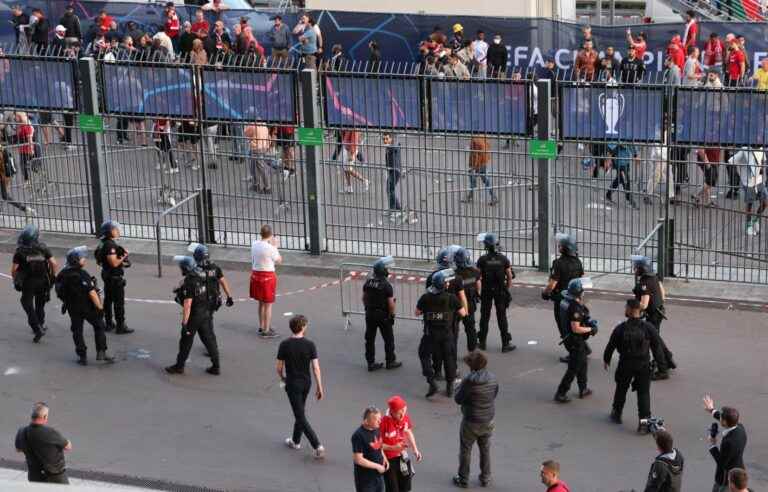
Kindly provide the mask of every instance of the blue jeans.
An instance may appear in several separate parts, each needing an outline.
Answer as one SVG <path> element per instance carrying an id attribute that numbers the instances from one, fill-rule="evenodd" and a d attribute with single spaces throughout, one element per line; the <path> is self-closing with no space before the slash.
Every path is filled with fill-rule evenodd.
<path id="1" fill-rule="evenodd" d="M 491 184 L 490 179 L 487 175 L 486 169 L 487 168 L 483 167 L 478 169 L 470 169 L 470 184 L 471 192 L 473 192 L 477 185 L 477 177 L 479 176 L 492 199 L 495 197 Z"/>

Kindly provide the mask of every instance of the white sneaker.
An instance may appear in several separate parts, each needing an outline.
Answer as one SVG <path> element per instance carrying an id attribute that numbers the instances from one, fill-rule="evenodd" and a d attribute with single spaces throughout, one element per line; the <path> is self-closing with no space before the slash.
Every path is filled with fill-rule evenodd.
<path id="1" fill-rule="evenodd" d="M 170 174 L 178 174 L 180 171 L 178 167 L 172 167 L 170 172 L 172 173 Z"/>
<path id="2" fill-rule="evenodd" d="M 25 210 L 25 214 L 30 217 L 35 217 L 37 214 L 35 210 L 31 207 L 27 206 Z"/>
<path id="3" fill-rule="evenodd" d="M 747 224 L 746 233 L 748 236 L 754 236 L 756 235 L 753 227 L 751 223 Z"/>
<path id="4" fill-rule="evenodd" d="M 301 449 L 301 445 L 294 442 L 291 437 L 287 437 L 284 442 L 287 447 L 294 450 L 299 450 Z"/>
<path id="5" fill-rule="evenodd" d="M 353 194 L 354 192 L 354 188 L 351 186 L 349 186 L 345 188 L 345 193 L 348 194 Z"/>
<path id="6" fill-rule="evenodd" d="M 753 222 L 753 230 L 755 235 L 759 235 L 760 231 L 760 221 L 761 220 L 757 219 Z"/>
<path id="7" fill-rule="evenodd" d="M 366 192 L 369 191 L 370 182 L 367 178 L 365 181 L 365 190 Z"/>
<path id="8" fill-rule="evenodd" d="M 317 460 L 321 460 L 325 458 L 325 451 L 324 447 L 321 445 L 317 447 L 319 448 L 314 449 L 312 453 L 312 457 Z"/>

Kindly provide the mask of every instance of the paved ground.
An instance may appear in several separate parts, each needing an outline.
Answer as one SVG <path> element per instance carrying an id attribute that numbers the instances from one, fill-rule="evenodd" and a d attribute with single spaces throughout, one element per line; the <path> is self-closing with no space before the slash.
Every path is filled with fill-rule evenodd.
<path id="1" fill-rule="evenodd" d="M 310 418 L 330 454 L 324 464 L 312 462 L 306 449 L 294 454 L 281 445 L 292 423 L 287 401 L 274 376 L 273 363 L 278 340 L 262 341 L 255 336 L 255 305 L 241 301 L 218 315 L 217 330 L 224 356 L 222 377 L 213 378 L 202 371 L 208 365 L 197 343 L 185 376 L 170 378 L 161 369 L 173 361 L 177 346 L 179 309 L 168 301 L 176 275 L 156 279 L 153 266 L 138 264 L 130 272 L 128 296 L 133 299 L 160 300 L 166 303 L 128 302 L 128 319 L 137 332 L 127 337 L 109 336 L 110 348 L 120 356 L 118 365 L 77 367 L 67 323 L 57 312 L 56 302 L 48 309 L 50 331 L 41 345 L 34 345 L 10 283 L 0 282 L 0 310 L 7 314 L 0 347 L 3 411 L 0 415 L 0 433 L 9 440 L 26 419 L 32 401 L 43 400 L 52 405 L 51 422 L 75 444 L 68 461 L 72 468 L 154 478 L 220 489 L 265 491 L 350 490 L 352 469 L 349 438 L 365 405 L 384 405 L 389 394 L 400 393 L 408 400 L 425 461 L 417 467 L 416 487 L 426 491 L 447 490 L 456 466 L 459 408 L 443 396 L 428 403 L 415 352 L 420 330 L 416 322 L 400 322 L 397 333 L 398 352 L 405 365 L 401 370 L 368 375 L 363 366 L 361 324 L 358 318 L 346 332 L 338 308 L 339 289 L 334 285 L 278 298 L 275 327 L 285 334 L 288 313 L 306 313 L 312 320 L 310 337 L 317 342 L 326 383 L 327 401 L 309 403 Z M 597 393 L 592 399 L 560 407 L 550 401 L 565 366 L 558 363 L 550 304 L 538 299 L 536 290 L 517 288 L 511 313 L 513 335 L 519 351 L 502 356 L 496 334 L 489 339 L 491 367 L 502 383 L 493 449 L 495 490 L 529 491 L 539 489 L 537 471 L 540 461 L 554 456 L 563 463 L 564 476 L 574 490 L 611 491 L 641 489 L 655 449 L 651 438 L 634 435 L 634 398 L 630 396 L 623 427 L 607 423 L 613 382 L 594 356 L 590 365 L 591 385 Z M 768 423 L 763 416 L 768 394 L 766 311 L 733 310 L 687 303 L 671 305 L 664 334 L 681 367 L 673 379 L 653 386 L 653 413 L 665 418 L 687 460 L 683 490 L 708 490 L 715 470 L 703 438 L 711 421 L 700 406 L 701 395 L 710 391 L 717 400 L 740 408 L 751 439 L 746 456 L 756 491 L 768 485 Z M 592 348 L 603 349 L 609 330 L 622 316 L 621 303 L 611 295 L 590 300 L 591 309 L 603 328 Z M 278 291 L 285 293 L 328 282 L 327 278 L 282 275 Z M 244 297 L 246 273 L 241 270 L 227 273 L 240 297 Z M 0 449 L 0 458 L 18 459 L 10 446 Z M 0 262 L 9 263 L 9 255 L 0 253 Z"/>

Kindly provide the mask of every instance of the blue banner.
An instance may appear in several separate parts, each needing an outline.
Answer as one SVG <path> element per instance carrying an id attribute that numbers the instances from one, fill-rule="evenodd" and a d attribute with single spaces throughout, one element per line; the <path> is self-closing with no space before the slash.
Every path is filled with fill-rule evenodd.
<path id="1" fill-rule="evenodd" d="M 722 90 L 686 88 L 679 88 L 677 92 L 676 111 L 675 141 L 680 143 L 726 145 L 764 146 L 768 140 L 768 92 L 747 90 Z"/>
<path id="2" fill-rule="evenodd" d="M 295 123 L 295 74 L 289 73 L 232 71 L 206 67 L 203 72 L 203 97 L 205 117 L 209 119 L 262 121 L 286 123 Z"/>
<path id="3" fill-rule="evenodd" d="M 446 80 L 434 79 L 430 81 L 430 114 L 432 130 L 469 133 L 526 134 L 528 130 L 528 87 L 525 82 L 496 81 Z"/>
<path id="4" fill-rule="evenodd" d="M 6 108 L 33 108 L 57 110 L 75 110 L 74 85 L 73 81 L 74 66 L 72 61 L 60 61 L 33 59 L 18 59 L 0 58 L 0 106 Z"/>
<path id="5" fill-rule="evenodd" d="M 102 63 L 102 70 L 104 85 L 104 96 L 106 111 L 113 114 L 138 114 L 150 116 L 194 117 L 194 101 L 192 87 L 192 75 L 189 68 L 181 68 L 158 65 L 123 65 L 115 63 Z"/>
<path id="6" fill-rule="evenodd" d="M 561 85 L 560 102 L 560 129 L 562 138 L 568 139 L 591 140 L 641 141 L 656 142 L 661 141 L 664 103 L 664 91 L 663 87 L 612 86 L 604 84 L 587 84 L 585 85 Z"/>
<path id="7" fill-rule="evenodd" d="M 421 112 L 420 83 L 418 79 L 407 77 L 365 78 L 337 75 L 325 76 L 325 105 L 326 123 L 333 126 L 359 126 L 408 129 L 418 129 L 422 127 Z"/>

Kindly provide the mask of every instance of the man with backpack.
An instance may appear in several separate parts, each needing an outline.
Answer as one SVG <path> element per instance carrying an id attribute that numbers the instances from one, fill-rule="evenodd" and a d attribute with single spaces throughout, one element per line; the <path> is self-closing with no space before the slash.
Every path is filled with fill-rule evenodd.
<path id="1" fill-rule="evenodd" d="M 20 302 L 27 315 L 29 324 L 34 334 L 33 342 L 37 344 L 46 332 L 45 319 L 45 305 L 50 299 L 50 291 L 56 274 L 57 264 L 51 252 L 44 243 L 39 242 L 39 228 L 34 224 L 29 224 L 23 229 L 18 238 L 17 244 L 18 246 L 13 257 L 11 272 L 14 288 L 22 294 Z"/>
<path id="2" fill-rule="evenodd" d="M 613 352 L 617 350 L 620 356 L 615 376 L 616 387 L 610 420 L 615 423 L 621 424 L 621 417 L 626 398 L 626 394 L 631 386 L 637 392 L 638 406 L 638 433 L 648 433 L 647 426 L 642 425 L 641 420 L 651 418 L 650 397 L 651 371 L 650 351 L 653 351 L 655 360 L 666 362 L 661 340 L 655 327 L 650 323 L 641 319 L 641 305 L 639 299 L 627 299 L 625 314 L 627 320 L 618 325 L 612 333 L 604 352 L 604 367 L 607 372 L 610 365 Z"/>
<path id="3" fill-rule="evenodd" d="M 666 430 L 659 430 L 654 436 L 657 448 L 660 454 L 654 459 L 649 472 L 648 478 L 644 492 L 680 492 L 684 465 L 684 460 L 680 451 L 673 447 L 674 442 L 672 437 Z"/>

